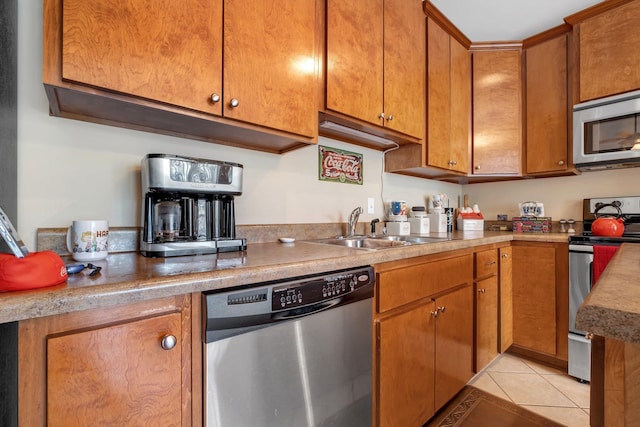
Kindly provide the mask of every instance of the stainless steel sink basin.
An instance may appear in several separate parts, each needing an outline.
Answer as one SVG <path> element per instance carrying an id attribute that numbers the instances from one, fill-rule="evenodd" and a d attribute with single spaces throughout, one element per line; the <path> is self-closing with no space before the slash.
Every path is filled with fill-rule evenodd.
<path id="1" fill-rule="evenodd" d="M 452 239 L 445 237 L 408 236 L 399 236 L 394 235 L 390 236 L 364 236 L 340 237 L 316 240 L 312 240 L 311 242 L 323 244 L 327 244 L 347 247 L 373 250 L 422 244 L 447 241 Z"/>

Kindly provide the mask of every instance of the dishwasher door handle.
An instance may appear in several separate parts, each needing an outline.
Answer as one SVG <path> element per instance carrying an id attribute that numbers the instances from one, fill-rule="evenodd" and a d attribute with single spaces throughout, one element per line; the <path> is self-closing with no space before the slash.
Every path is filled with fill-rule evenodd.
<path id="1" fill-rule="evenodd" d="M 314 305 L 285 311 L 273 314 L 272 320 L 287 320 L 302 317 L 329 309 L 339 304 L 342 300 L 342 298 L 337 298 L 332 300 L 327 301 Z"/>

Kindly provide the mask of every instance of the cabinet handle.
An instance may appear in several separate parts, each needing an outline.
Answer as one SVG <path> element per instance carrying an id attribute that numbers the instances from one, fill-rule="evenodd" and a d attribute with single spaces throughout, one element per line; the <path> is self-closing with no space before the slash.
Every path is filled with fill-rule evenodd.
<path id="1" fill-rule="evenodd" d="M 212 103 L 216 103 L 220 101 L 220 96 L 216 93 L 212 93 L 210 97 Z"/>
<path id="2" fill-rule="evenodd" d="M 486 290 L 487 289 L 482 288 L 477 290 L 479 291 L 478 292 L 482 294 L 485 294 Z"/>
<path id="3" fill-rule="evenodd" d="M 457 165 L 457 161 L 453 160 L 452 163 L 454 166 Z"/>
<path id="4" fill-rule="evenodd" d="M 389 121 L 393 120 L 393 115 L 390 114 L 387 118 L 387 121 Z"/>
<path id="5" fill-rule="evenodd" d="M 239 101 L 237 99 L 233 98 L 232 98 L 229 105 L 231 106 L 229 107 L 235 108 L 239 106 Z"/>
<path id="6" fill-rule="evenodd" d="M 503 254 L 502 255 L 503 258 L 508 258 L 508 253 L 505 253 Z"/>
<path id="7" fill-rule="evenodd" d="M 165 350 L 169 350 L 173 349 L 176 345 L 177 344 L 177 340 L 175 336 L 173 335 L 166 335 L 162 338 L 161 343 L 161 347 Z"/>
<path id="8" fill-rule="evenodd" d="M 488 266 L 496 264 L 496 261 L 490 261 L 486 262 L 486 265 Z"/>
<path id="9" fill-rule="evenodd" d="M 442 307 L 437 307 L 437 311 L 440 311 L 441 313 L 445 313 L 446 309 L 446 307 L 444 306 L 440 306 Z"/>
<path id="10" fill-rule="evenodd" d="M 480 170 L 481 168 L 481 166 L 480 165 L 476 165 L 475 168 L 476 170 Z"/>
<path id="11" fill-rule="evenodd" d="M 430 314 L 435 318 L 436 318 L 440 315 L 439 314 L 438 310 L 434 310 L 436 311 L 431 311 Z"/>
<path id="12" fill-rule="evenodd" d="M 558 161 L 558 165 L 564 165 L 565 162 L 563 160 L 559 160 L 561 161 Z"/>
<path id="13" fill-rule="evenodd" d="M 378 118 L 383 119 L 385 119 L 385 115 L 384 112 L 381 112 L 378 117 Z"/>

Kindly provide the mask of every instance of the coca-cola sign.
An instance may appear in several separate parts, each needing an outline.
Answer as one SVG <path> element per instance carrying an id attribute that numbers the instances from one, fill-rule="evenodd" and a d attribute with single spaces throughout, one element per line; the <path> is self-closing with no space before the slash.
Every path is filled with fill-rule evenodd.
<path id="1" fill-rule="evenodd" d="M 362 154 L 328 147 L 319 145 L 319 179 L 322 181 L 330 181 L 363 185 L 363 158 Z"/>

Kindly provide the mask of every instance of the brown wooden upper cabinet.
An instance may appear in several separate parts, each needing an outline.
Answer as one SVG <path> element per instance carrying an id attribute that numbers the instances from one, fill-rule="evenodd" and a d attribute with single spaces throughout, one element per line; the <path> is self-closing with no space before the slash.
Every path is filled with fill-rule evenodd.
<path id="1" fill-rule="evenodd" d="M 472 50 L 473 84 L 473 152 L 472 171 L 473 175 L 509 175 L 518 176 L 522 174 L 522 157 L 523 153 L 522 130 L 522 95 L 521 50 L 517 47 L 513 49 Z"/>
<path id="2" fill-rule="evenodd" d="M 44 0 L 44 54 L 43 77 L 53 115 L 62 116 L 275 152 L 281 152 L 315 141 L 317 133 L 317 89 L 319 46 L 316 29 L 317 0 L 284 0 L 275 7 L 271 1 L 238 2 L 230 0 L 211 2 L 189 0 L 173 3 L 170 8 L 151 0 L 122 3 L 90 0 Z"/>
<path id="3" fill-rule="evenodd" d="M 419 143 L 425 136 L 425 18 L 420 0 L 378 0 L 365 2 L 358 0 L 326 0 L 326 59 L 325 80 L 326 84 L 325 115 L 327 120 L 389 138 L 400 143 L 410 142 Z M 321 127 L 320 132 L 325 134 L 329 131 Z M 368 146 L 366 141 L 354 141 Z"/>
<path id="4" fill-rule="evenodd" d="M 607 8 L 610 4 L 613 8 L 592 16 L 586 11 L 587 19 L 581 20 L 585 14 L 577 14 L 567 19 L 574 24 L 574 33 L 577 39 L 577 45 L 579 52 L 579 102 L 585 101 L 625 92 L 640 89 L 640 23 L 640 0 L 628 1 L 618 1 L 610 1 L 598 6 Z M 599 11 L 595 6 L 591 10 Z"/>
<path id="5" fill-rule="evenodd" d="M 469 173 L 471 102 L 471 62 L 468 49 L 459 42 L 432 19 L 427 18 L 427 117 L 426 160 L 427 165 L 458 172 Z"/>
<path id="6" fill-rule="evenodd" d="M 563 173 L 567 171 L 570 163 L 568 156 L 570 151 L 569 128 L 568 71 L 567 31 L 571 28 L 568 28 L 560 35 L 527 47 L 524 52 L 525 60 L 525 105 L 526 127 L 526 175 L 531 176 Z"/>

